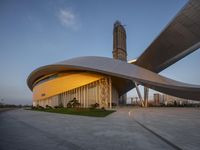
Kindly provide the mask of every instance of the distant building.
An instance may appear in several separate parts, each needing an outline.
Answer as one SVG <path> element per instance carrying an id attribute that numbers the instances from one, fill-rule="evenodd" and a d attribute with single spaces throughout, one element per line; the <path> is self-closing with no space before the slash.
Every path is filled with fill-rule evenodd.
<path id="1" fill-rule="evenodd" d="M 127 57 L 126 44 L 126 32 L 124 26 L 118 21 L 117 20 L 114 24 L 113 33 L 113 57 L 114 59 L 118 59 L 123 61 L 127 61 Z"/>
<path id="2" fill-rule="evenodd" d="M 164 102 L 163 97 L 164 96 L 158 93 L 155 93 L 154 96 L 154 105 L 159 105 Z"/>
<path id="3" fill-rule="evenodd" d="M 190 103 L 188 99 L 181 98 L 169 95 L 165 94 L 163 94 L 164 100 L 165 105 L 172 104 L 176 101 L 177 104 L 180 105 L 186 104 Z"/>

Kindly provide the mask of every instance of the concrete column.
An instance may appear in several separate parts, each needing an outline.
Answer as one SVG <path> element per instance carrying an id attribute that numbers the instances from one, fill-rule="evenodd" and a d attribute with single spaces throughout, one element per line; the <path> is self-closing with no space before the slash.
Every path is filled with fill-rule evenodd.
<path id="1" fill-rule="evenodd" d="M 101 108 L 100 104 L 101 105 L 100 101 L 101 103 L 100 90 L 100 79 L 98 82 L 98 86 L 97 84 L 98 88 L 98 103 Z"/>
<path id="2" fill-rule="evenodd" d="M 142 108 L 143 106 L 144 108 L 144 104 L 140 91 L 138 87 L 138 83 L 134 81 L 134 82 L 138 96 L 140 100 Z"/>
<path id="3" fill-rule="evenodd" d="M 84 94 L 83 98 L 84 96 L 83 102 L 84 100 L 84 109 L 86 107 L 85 103 L 86 95 L 86 89 L 84 85 L 83 90 L 83 96 Z"/>
<path id="4" fill-rule="evenodd" d="M 144 106 L 147 107 L 148 107 L 148 98 L 149 92 L 149 88 L 145 87 L 144 87 Z"/>
<path id="5" fill-rule="evenodd" d="M 78 88 L 79 95 L 79 99 L 80 105 L 82 103 L 81 100 L 81 94 L 80 90 L 81 92 L 81 87 Z"/>
<path id="6" fill-rule="evenodd" d="M 109 78 L 109 89 L 110 93 L 109 91 L 110 97 L 109 96 L 110 100 L 110 106 L 109 106 L 111 110 L 112 106 L 112 81 L 110 76 Z"/>
<path id="7" fill-rule="evenodd" d="M 89 99 L 88 92 L 88 85 L 86 85 L 86 107 L 88 107 L 88 97 Z"/>
<path id="8" fill-rule="evenodd" d="M 97 103 L 98 95 L 97 85 L 97 81 L 95 81 L 95 103 Z"/>
<path id="9" fill-rule="evenodd" d="M 74 89 L 76 99 L 78 99 L 77 92 L 77 88 Z"/>

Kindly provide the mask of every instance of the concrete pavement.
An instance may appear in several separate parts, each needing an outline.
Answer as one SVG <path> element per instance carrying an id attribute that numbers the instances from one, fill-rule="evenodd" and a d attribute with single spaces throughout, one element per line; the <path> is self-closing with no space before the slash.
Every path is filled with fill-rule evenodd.
<path id="1" fill-rule="evenodd" d="M 120 108 L 114 113 L 104 118 L 99 118 L 50 113 L 33 111 L 20 109 L 8 111 L 0 113 L 0 150 L 11 150 L 16 149 L 25 150 L 40 150 L 47 149 L 52 150 L 56 149 L 61 150 L 108 150 L 123 150 L 132 149 L 143 150 L 150 149 L 154 150 L 159 149 L 200 149 L 200 129 L 199 131 L 200 123 L 200 110 L 193 108 Z"/>

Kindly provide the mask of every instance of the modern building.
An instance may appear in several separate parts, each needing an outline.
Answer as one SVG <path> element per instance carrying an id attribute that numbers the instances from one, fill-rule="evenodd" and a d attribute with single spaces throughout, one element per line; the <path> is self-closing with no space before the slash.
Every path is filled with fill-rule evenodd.
<path id="1" fill-rule="evenodd" d="M 159 35 L 142 54 L 141 56 L 133 61 L 127 62 L 126 41 L 126 33 L 124 28 L 118 20 L 114 25 L 113 36 L 113 59 L 111 58 L 92 56 L 75 58 L 49 65 L 43 66 L 33 71 L 29 76 L 27 80 L 28 87 L 33 91 L 33 106 L 40 105 L 44 107 L 47 105 L 52 106 L 56 106 L 61 104 L 65 106 L 71 100 L 75 98 L 80 102 L 82 107 L 90 107 L 90 104 L 99 103 L 100 107 L 111 108 L 113 103 L 117 105 L 120 103 L 120 97 L 130 90 L 136 88 L 140 102 L 144 107 L 148 97 L 148 88 L 170 95 L 192 100 L 200 100 L 200 86 L 185 83 L 173 80 L 160 75 L 158 73 L 172 64 L 196 50 L 200 47 L 200 32 L 199 28 L 200 24 L 199 20 L 200 12 L 200 1 L 194 0 L 190 0 L 181 10 Z M 144 86 L 145 88 L 144 101 L 141 95 L 138 85 Z"/>
<path id="2" fill-rule="evenodd" d="M 45 107 L 46 105 L 53 106 L 57 106 L 62 105 L 66 107 L 68 102 L 74 98 L 78 100 L 82 107 L 89 107 L 93 104 L 98 103 L 101 107 L 105 107 L 107 108 L 113 105 L 126 104 L 126 95 L 124 91 L 125 90 L 121 90 L 120 86 L 130 84 L 131 81 L 127 81 L 114 77 L 109 76 L 101 73 L 97 73 L 89 71 L 82 71 L 74 70 L 66 71 L 62 70 L 59 72 L 52 72 L 51 74 L 47 74 L 37 79 L 32 86 L 33 94 L 33 106 L 39 105 Z M 127 62 L 126 41 L 126 33 L 125 29 L 122 24 L 118 21 L 114 22 L 113 35 L 113 59 Z"/>
<path id="3" fill-rule="evenodd" d="M 126 42 L 126 32 L 124 26 L 118 21 L 117 20 L 114 24 L 113 33 L 113 59 L 119 59 L 117 60 L 127 61 L 127 57 Z"/>

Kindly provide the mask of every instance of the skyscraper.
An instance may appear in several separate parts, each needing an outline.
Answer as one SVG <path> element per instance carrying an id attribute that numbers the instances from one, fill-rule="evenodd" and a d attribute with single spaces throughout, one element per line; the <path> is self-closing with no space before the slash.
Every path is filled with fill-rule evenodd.
<path id="1" fill-rule="evenodd" d="M 123 61 L 127 61 L 126 43 L 126 32 L 124 26 L 118 21 L 117 20 L 114 24 L 113 35 L 113 57 L 114 59 L 118 59 Z"/>
<path id="2" fill-rule="evenodd" d="M 117 20 L 114 24 L 113 33 L 113 59 L 118 59 L 123 61 L 127 61 L 127 57 L 126 44 L 126 32 L 124 27 L 121 23 L 121 22 Z M 124 104 L 126 103 L 127 95 L 125 94 L 123 95 L 119 98 L 119 102 L 120 104 Z"/>

